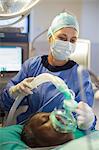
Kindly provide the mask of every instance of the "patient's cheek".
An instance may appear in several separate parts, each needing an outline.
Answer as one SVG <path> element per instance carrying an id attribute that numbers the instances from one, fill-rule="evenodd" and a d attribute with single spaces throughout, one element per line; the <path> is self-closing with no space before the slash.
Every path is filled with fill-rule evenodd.
<path id="1" fill-rule="evenodd" d="M 67 141 L 69 141 L 74 139 L 74 137 L 72 133 L 68 133 L 67 138 L 68 136 Z"/>

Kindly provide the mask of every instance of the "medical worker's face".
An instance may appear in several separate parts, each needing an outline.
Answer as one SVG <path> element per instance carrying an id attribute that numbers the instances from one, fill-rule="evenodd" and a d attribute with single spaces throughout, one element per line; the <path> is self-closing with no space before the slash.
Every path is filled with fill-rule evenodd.
<path id="1" fill-rule="evenodd" d="M 53 146 L 57 145 L 62 144 L 73 139 L 72 133 L 60 133 L 55 130 L 52 126 L 51 122 L 49 118 L 50 113 L 45 113 L 41 112 L 43 113 L 39 113 L 32 117 L 31 119 L 31 123 L 30 127 L 31 127 L 33 132 L 36 137 L 38 145 L 42 147 L 43 146 Z"/>
<path id="2" fill-rule="evenodd" d="M 66 28 L 63 28 L 54 33 L 52 34 L 54 34 L 54 38 L 57 39 L 64 41 L 68 41 L 72 43 L 76 43 L 76 42 L 78 38 L 78 33 L 74 28 L 70 28 L 64 27 Z M 53 40 L 54 40 L 52 36 L 51 37 L 49 41 L 49 42 L 53 42 Z"/>
<path id="3" fill-rule="evenodd" d="M 49 39 L 50 45 L 50 51 L 51 53 L 49 55 L 49 63 L 51 63 L 54 65 L 64 65 L 69 59 L 71 54 L 75 52 L 76 47 L 76 43 L 78 36 L 78 32 L 73 28 L 63 28 L 54 33 L 52 33 L 52 37 Z M 53 59 L 51 58 L 55 58 L 54 59 L 62 62 L 62 64 L 53 64 L 52 61 L 53 63 Z"/>

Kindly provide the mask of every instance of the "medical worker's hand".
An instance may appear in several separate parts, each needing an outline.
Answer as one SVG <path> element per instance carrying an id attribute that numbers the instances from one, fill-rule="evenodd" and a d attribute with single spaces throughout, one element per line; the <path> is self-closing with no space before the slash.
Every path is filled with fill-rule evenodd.
<path id="1" fill-rule="evenodd" d="M 31 82 L 33 81 L 34 77 L 28 77 L 30 78 L 26 78 L 22 81 L 16 85 L 11 87 L 9 90 L 10 96 L 13 96 L 11 97 L 16 98 L 19 94 L 23 96 L 25 96 L 29 94 L 33 94 L 32 89 Z"/>
<path id="2" fill-rule="evenodd" d="M 78 103 L 78 108 L 76 109 L 77 117 L 78 128 L 84 130 L 88 130 L 92 125 L 94 121 L 95 116 L 92 109 L 88 104 L 81 101 L 81 102 Z"/>

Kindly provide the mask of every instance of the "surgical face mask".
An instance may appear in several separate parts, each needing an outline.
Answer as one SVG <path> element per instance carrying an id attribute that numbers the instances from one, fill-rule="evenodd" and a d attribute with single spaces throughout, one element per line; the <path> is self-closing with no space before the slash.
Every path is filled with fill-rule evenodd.
<path id="1" fill-rule="evenodd" d="M 56 39 L 54 39 L 54 43 L 51 44 L 50 47 L 51 45 L 51 50 L 53 57 L 54 57 L 58 60 L 67 60 L 70 56 L 75 50 L 76 45 L 68 41 L 64 41 Z"/>

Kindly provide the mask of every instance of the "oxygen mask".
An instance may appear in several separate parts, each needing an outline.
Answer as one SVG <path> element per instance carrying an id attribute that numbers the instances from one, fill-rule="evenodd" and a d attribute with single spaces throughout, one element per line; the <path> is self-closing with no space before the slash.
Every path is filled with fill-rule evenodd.
<path id="1" fill-rule="evenodd" d="M 54 109 L 54 112 L 53 110 L 50 116 L 50 119 L 55 130 L 62 133 L 74 132 L 76 130 L 77 126 L 77 122 L 74 116 L 73 117 L 73 112 L 75 112 L 75 110 L 77 107 L 77 102 L 73 99 L 75 99 L 75 95 L 73 91 L 69 89 L 68 89 L 64 91 L 65 98 L 63 102 L 62 103 L 62 108 L 60 109 L 61 108 L 57 109 Z"/>

